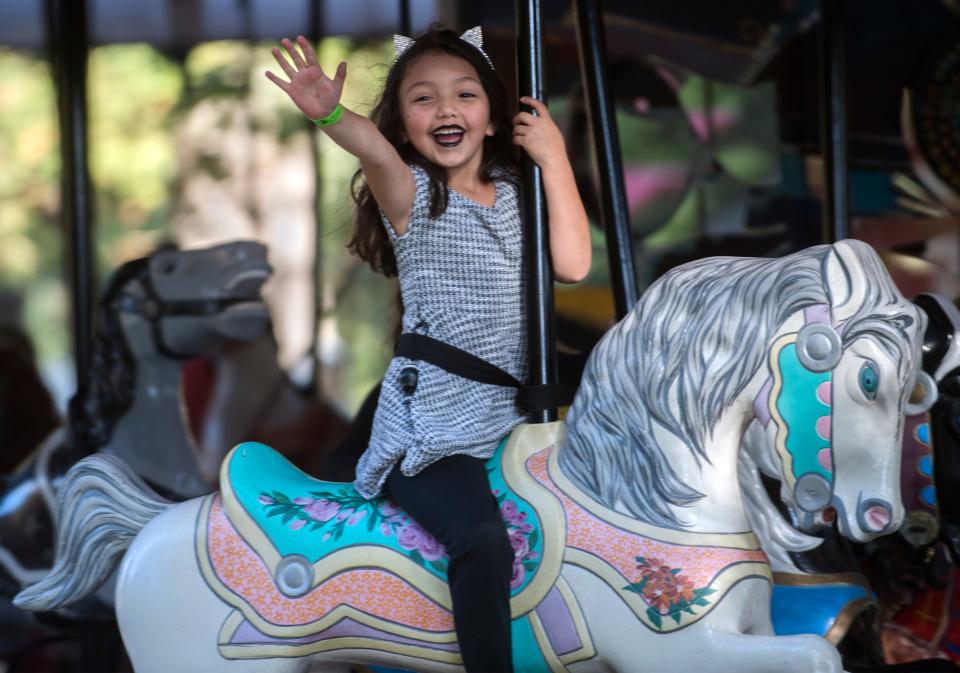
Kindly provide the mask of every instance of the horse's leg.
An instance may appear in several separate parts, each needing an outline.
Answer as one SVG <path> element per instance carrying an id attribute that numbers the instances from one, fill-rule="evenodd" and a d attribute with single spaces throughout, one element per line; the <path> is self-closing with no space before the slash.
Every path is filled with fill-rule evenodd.
<path id="1" fill-rule="evenodd" d="M 687 627 L 671 633 L 657 633 L 642 624 L 630 610 L 602 580 L 580 569 L 567 566 L 563 574 L 575 592 L 587 619 L 598 657 L 571 667 L 573 673 L 592 673 L 607 670 L 623 673 L 664 673 L 689 670 L 701 673 L 842 673 L 840 655 L 830 643 L 816 636 L 773 636 L 769 616 L 769 583 L 760 579 L 745 579 L 730 590 L 713 610 L 701 620 Z"/>

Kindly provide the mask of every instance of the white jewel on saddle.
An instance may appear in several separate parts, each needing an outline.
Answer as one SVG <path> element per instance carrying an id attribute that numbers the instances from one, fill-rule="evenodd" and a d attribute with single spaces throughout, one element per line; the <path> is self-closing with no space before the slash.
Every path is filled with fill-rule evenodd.
<path id="1" fill-rule="evenodd" d="M 480 26 L 476 26 L 460 34 L 460 39 L 477 49 L 493 70 L 494 68 L 492 61 L 483 48 L 483 40 L 482 31 Z M 395 52 L 394 62 L 415 43 L 415 39 L 402 35 L 394 34 L 393 37 Z"/>

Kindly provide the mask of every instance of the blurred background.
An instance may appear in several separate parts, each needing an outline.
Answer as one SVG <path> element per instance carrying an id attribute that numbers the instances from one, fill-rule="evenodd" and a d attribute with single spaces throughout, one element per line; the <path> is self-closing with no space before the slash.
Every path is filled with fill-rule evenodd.
<path id="1" fill-rule="evenodd" d="M 459 30 L 482 25 L 487 50 L 510 91 L 515 88 L 517 35 L 514 2 L 447 0 L 0 0 L 0 476 L 12 474 L 0 506 L 0 540 L 10 547 L 10 531 L 26 532 L 21 549 L 40 548 L 35 540 L 50 533 L 50 516 L 10 518 L 26 502 L 42 503 L 40 491 L 16 490 L 37 445 L 64 421 L 77 385 L 77 357 L 96 317 L 96 298 L 118 266 L 172 244 L 189 250 L 242 239 L 266 244 L 273 273 L 263 290 L 272 318 L 272 340 L 259 396 L 280 399 L 287 383 L 296 390 L 297 419 L 275 421 L 270 443 L 282 450 L 285 436 L 318 454 L 319 437 L 337 441 L 387 368 L 399 319 L 397 282 L 372 273 L 346 250 L 354 215 L 350 184 L 358 164 L 307 121 L 263 73 L 277 67 L 269 51 L 282 38 L 304 34 L 314 45 L 324 68 L 349 63 L 343 102 L 363 114 L 375 103 L 393 57 L 392 33 L 415 35 L 436 21 Z M 960 294 L 960 11 L 957 0 L 742 0 L 732 4 L 697 0 L 606 0 L 602 3 L 603 57 L 620 158 L 594 156 L 589 105 L 582 81 L 574 2 L 543 0 L 545 89 L 550 108 L 563 131 L 593 227 L 594 265 L 584 283 L 554 288 L 561 353 L 585 354 L 613 321 L 616 310 L 601 214 L 598 160 L 611 159 L 622 173 L 633 261 L 640 291 L 674 265 L 709 255 L 777 256 L 840 237 L 860 238 L 877 248 L 905 296 L 935 290 L 954 302 Z M 185 452 L 210 449 L 213 469 L 230 443 L 203 423 L 223 374 L 210 355 L 184 366 L 183 421 L 189 428 Z M 31 621 L 22 631 L 6 630 L 21 670 L 84 670 L 83 655 L 29 661 L 33 638 L 64 639 L 59 624 L 44 631 Z M 271 419 L 266 401 L 250 410 L 229 400 L 220 425 L 244 420 L 241 440 Z M 960 658 L 960 621 L 944 618 L 949 627 L 921 655 Z M 0 593 L 12 595 L 29 576 L 11 560 L 0 574 Z M 99 636 L 74 632 L 86 618 L 69 626 L 74 643 L 106 638 L 110 652 L 123 651 L 111 626 Z M 42 558 L 20 562 L 28 570 L 49 567 L 49 544 Z M 101 669 L 125 670 L 119 656 Z M 274 369 L 283 373 L 279 384 L 265 382 Z"/>
<path id="2" fill-rule="evenodd" d="M 268 50 L 282 37 L 302 33 L 315 40 L 321 62 L 332 69 L 342 59 L 350 65 L 344 99 L 357 112 L 369 111 L 392 58 L 392 32 L 418 32 L 437 20 L 454 27 L 484 26 L 489 51 L 507 83 L 513 83 L 515 34 L 512 2 L 464 3 L 437 0 L 325 2 L 302 0 L 86 0 L 84 41 L 58 42 L 56 1 L 3 0 L 0 14 L 0 320 L 24 325 L 34 344 L 41 371 L 61 410 L 74 388 L 67 279 L 70 250 L 61 219 L 61 148 L 54 59 L 88 55 L 85 81 L 92 248 L 96 283 L 124 261 L 146 254 L 167 241 L 188 248 L 245 237 L 267 243 L 275 273 L 265 291 L 273 313 L 281 364 L 299 385 L 314 387 L 350 415 L 382 373 L 393 343 L 395 284 L 371 273 L 344 249 L 353 222 L 349 183 L 357 163 L 315 130 L 262 74 L 275 64 Z M 803 0 L 751 1 L 720 9 L 713 3 L 605 2 L 610 83 L 615 106 L 638 273 L 643 287 L 672 264 L 707 254 L 774 255 L 823 241 L 823 175 L 819 126 L 818 3 Z M 958 24 L 956 5 L 948 0 L 847 2 L 846 37 L 851 234 L 883 247 L 906 295 L 932 288 L 956 297 L 958 287 L 956 237 Z M 596 180 L 579 71 L 571 5 L 544 2 L 546 84 L 551 108 L 563 126 L 586 199 L 596 208 Z M 605 253 L 598 248 L 591 277 L 579 287 L 557 289 L 561 316 L 602 331 L 612 315 Z"/>

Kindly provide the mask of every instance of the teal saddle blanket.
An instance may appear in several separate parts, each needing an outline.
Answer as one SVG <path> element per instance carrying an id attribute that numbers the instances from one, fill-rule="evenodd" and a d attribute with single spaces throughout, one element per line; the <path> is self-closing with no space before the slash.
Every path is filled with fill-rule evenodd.
<path id="1" fill-rule="evenodd" d="M 359 495 L 351 484 L 325 481 L 310 477 L 289 463 L 283 456 L 264 444 L 248 442 L 238 445 L 225 460 L 221 474 L 225 505 L 236 502 L 261 531 L 280 557 L 298 555 L 306 558 L 312 565 L 338 549 L 359 545 L 376 545 L 390 548 L 404 555 L 441 579 L 446 580 L 448 559 L 442 546 L 394 503 L 384 498 L 369 500 Z M 488 475 L 515 553 L 514 575 L 511 594 L 516 595 L 523 591 L 535 574 L 543 552 L 541 524 L 533 507 L 509 487 L 503 475 L 502 460 L 506 444 L 505 438 L 487 464 Z"/>

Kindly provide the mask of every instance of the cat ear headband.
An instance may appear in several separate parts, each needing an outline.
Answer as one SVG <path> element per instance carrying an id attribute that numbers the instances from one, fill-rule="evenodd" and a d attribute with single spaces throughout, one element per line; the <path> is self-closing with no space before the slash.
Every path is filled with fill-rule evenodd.
<path id="1" fill-rule="evenodd" d="M 492 61 L 483 49 L 483 40 L 481 28 L 477 26 L 466 31 L 460 35 L 460 39 L 477 49 L 484 58 L 490 67 L 494 69 Z M 395 61 L 416 42 L 415 40 L 406 36 L 394 34 L 393 38 L 395 50 Z"/>

